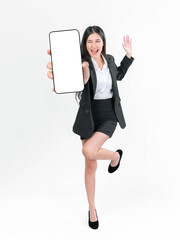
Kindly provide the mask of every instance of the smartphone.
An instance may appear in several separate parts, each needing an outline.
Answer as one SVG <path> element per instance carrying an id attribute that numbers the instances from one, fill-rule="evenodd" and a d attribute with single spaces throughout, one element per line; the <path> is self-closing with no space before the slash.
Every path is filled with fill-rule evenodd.
<path id="1" fill-rule="evenodd" d="M 49 34 L 49 41 L 51 54 L 51 58 L 53 78 L 53 82 L 55 93 L 60 94 L 67 93 L 71 93 L 81 91 L 84 89 L 83 73 L 82 64 L 80 45 L 80 32 L 76 29 L 68 29 L 66 30 L 51 31 Z"/>

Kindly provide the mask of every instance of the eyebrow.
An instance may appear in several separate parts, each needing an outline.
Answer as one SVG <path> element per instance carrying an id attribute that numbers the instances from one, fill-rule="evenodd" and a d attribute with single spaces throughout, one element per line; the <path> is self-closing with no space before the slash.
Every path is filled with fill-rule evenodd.
<path id="1" fill-rule="evenodd" d="M 95 40 L 99 40 L 101 39 L 97 39 Z M 93 40 L 89 40 L 87 41 L 91 41 Z"/>

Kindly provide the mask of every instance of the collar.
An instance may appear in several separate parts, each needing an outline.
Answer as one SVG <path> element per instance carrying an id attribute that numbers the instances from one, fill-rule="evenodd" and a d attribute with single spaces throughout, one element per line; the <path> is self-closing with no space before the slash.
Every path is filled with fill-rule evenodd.
<path id="1" fill-rule="evenodd" d="M 98 68 L 98 65 L 96 61 L 91 57 L 91 60 L 94 66 L 95 70 L 99 69 Z M 104 63 L 103 68 L 106 67 L 107 67 L 107 62 L 102 53 L 101 52 L 102 59 L 103 57 Z"/>

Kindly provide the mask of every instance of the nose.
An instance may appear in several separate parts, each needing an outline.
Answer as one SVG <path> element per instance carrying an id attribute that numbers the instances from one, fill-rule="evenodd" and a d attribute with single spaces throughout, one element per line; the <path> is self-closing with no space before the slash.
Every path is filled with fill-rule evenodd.
<path id="1" fill-rule="evenodd" d="M 94 43 L 96 42 L 92 43 L 92 47 L 95 48 L 96 48 L 96 43 Z"/>

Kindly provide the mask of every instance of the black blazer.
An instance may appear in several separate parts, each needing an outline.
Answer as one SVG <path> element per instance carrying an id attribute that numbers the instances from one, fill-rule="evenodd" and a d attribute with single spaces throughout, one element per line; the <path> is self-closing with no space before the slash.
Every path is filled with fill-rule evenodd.
<path id="1" fill-rule="evenodd" d="M 93 135 L 94 127 L 94 123 L 92 115 L 91 106 L 92 102 L 94 98 L 97 82 L 97 80 L 95 70 L 92 62 L 90 59 L 89 63 L 90 77 L 88 81 L 84 86 L 79 104 L 80 105 L 77 113 L 75 121 L 73 125 L 72 129 L 74 133 L 84 137 L 87 138 L 91 137 Z M 122 80 L 124 77 L 129 67 L 135 59 L 133 57 L 129 58 L 125 55 L 122 61 L 121 62 L 119 67 L 116 66 L 113 55 L 107 54 L 107 62 L 110 72 L 112 79 L 113 100 L 114 104 L 114 110 L 120 126 L 121 128 L 125 128 L 126 125 L 121 105 L 121 100 L 119 94 L 117 83 L 117 80 Z"/>

